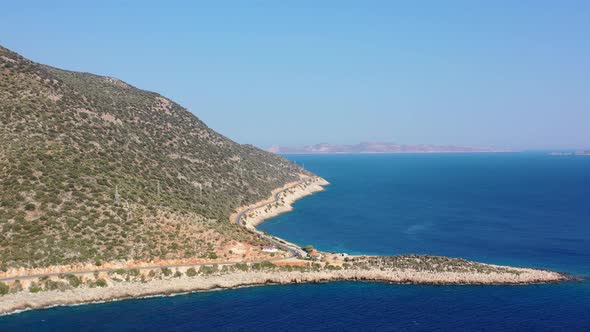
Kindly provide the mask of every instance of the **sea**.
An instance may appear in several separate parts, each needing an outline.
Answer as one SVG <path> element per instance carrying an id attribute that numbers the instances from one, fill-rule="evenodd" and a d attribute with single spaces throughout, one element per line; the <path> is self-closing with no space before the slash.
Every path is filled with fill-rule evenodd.
<path id="1" fill-rule="evenodd" d="M 387 255 L 415 253 L 461 257 L 482 262 L 549 269 L 581 277 L 580 281 L 555 284 L 512 286 L 438 286 L 351 282 L 252 287 L 190 294 L 36 310 L 0 317 L 0 331 L 346 331 L 590 331 L 590 173 L 590 156 L 553 156 L 543 152 L 517 153 L 346 155 L 289 155 L 285 156 L 332 183 L 324 191 L 296 201 L 293 211 L 273 218 L 258 227 L 262 230 L 302 245 L 310 244 L 323 251 Z"/>

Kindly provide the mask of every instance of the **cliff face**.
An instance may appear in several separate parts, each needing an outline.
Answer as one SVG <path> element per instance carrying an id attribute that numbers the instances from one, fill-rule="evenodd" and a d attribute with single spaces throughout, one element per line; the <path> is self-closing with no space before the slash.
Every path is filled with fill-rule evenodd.
<path id="1" fill-rule="evenodd" d="M 186 109 L 157 93 L 141 90 L 115 78 L 62 70 L 33 62 L 0 46 L 0 260 L 2 268 L 22 266 L 32 267 L 102 260 L 172 258 L 215 255 L 222 243 L 234 240 L 256 242 L 252 236 L 227 222 L 228 217 L 236 208 L 268 197 L 272 190 L 298 178 L 305 171 L 283 158 L 248 145 L 240 145 L 213 131 Z"/>

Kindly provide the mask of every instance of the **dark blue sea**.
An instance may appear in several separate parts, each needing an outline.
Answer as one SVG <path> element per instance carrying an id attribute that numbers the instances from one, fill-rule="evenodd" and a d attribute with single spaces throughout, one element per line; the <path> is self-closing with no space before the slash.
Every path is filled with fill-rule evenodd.
<path id="1" fill-rule="evenodd" d="M 298 201 L 293 212 L 272 219 L 261 225 L 261 229 L 302 245 L 311 244 L 324 251 L 376 254 L 424 253 L 466 258 L 489 263 L 536 267 L 563 271 L 578 276 L 590 276 L 590 156 L 552 156 L 542 153 L 508 153 L 500 154 L 314 155 L 293 155 L 288 157 L 332 182 L 325 191 Z M 520 286 L 426 286 L 344 282 L 338 283 L 256 287 L 165 297 L 29 311 L 0 318 L 0 331 L 215 331 L 224 330 L 269 331 L 283 330 L 300 331 L 333 330 L 402 331 L 590 331 L 590 281 L 559 284 Z"/>

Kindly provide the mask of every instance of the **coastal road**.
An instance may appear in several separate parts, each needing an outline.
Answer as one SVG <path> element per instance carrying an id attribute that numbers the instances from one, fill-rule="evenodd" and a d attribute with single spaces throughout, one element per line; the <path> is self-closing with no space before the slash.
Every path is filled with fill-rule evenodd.
<path id="1" fill-rule="evenodd" d="M 160 265 L 156 265 L 133 268 L 123 268 L 126 269 L 151 270 L 161 268 L 183 268 L 198 267 L 206 265 L 226 265 L 242 263 L 252 264 L 266 262 L 276 262 L 290 259 L 294 257 L 305 257 L 307 256 L 306 252 L 296 246 L 281 242 L 273 237 L 265 234 L 255 229 L 249 229 L 245 226 L 244 228 L 258 236 L 272 243 L 276 246 L 291 253 L 290 257 L 263 260 L 245 261 L 214 262 L 186 264 Z M 101 269 L 82 271 L 57 272 L 53 273 L 28 275 L 2 278 L 0 278 L 0 281 L 24 280 L 45 277 L 57 276 L 65 274 L 82 274 L 98 272 L 103 273 L 113 272 L 122 268 L 114 268 L 110 269 Z M 235 221 L 236 225 L 243 226 L 240 222 L 243 216 L 247 213 L 255 209 L 260 208 L 268 204 L 272 204 L 278 202 L 281 194 L 285 191 L 304 183 L 306 182 L 302 180 L 274 194 L 273 201 L 258 205 L 247 209 L 237 214 Z"/>
<path id="2" fill-rule="evenodd" d="M 102 269 L 79 271 L 57 272 L 55 273 L 39 274 L 12 277 L 0 278 L 0 281 L 24 280 L 45 277 L 73 274 L 85 274 L 98 272 L 101 273 L 107 273 L 122 269 L 127 270 L 135 269 L 140 270 L 149 270 L 163 268 L 181 268 L 188 267 L 186 268 L 213 265 L 229 265 L 241 263 L 246 263 L 251 264 L 267 262 L 277 262 L 291 259 L 293 257 L 287 257 L 283 258 L 279 258 L 262 260 L 246 261 L 211 262 L 201 263 L 166 265 L 158 265 L 130 268 L 122 268 Z"/>
<path id="3" fill-rule="evenodd" d="M 289 186 L 278 192 L 274 194 L 272 201 L 257 205 L 253 207 L 244 210 L 240 212 L 236 215 L 235 220 L 236 225 L 244 228 L 250 232 L 267 241 L 270 242 L 277 247 L 286 251 L 292 254 L 292 257 L 300 257 L 304 258 L 307 257 L 307 253 L 298 246 L 284 242 L 272 236 L 266 234 L 254 228 L 249 228 L 242 224 L 241 221 L 245 214 L 249 213 L 249 212 L 263 207 L 267 205 L 273 204 L 279 201 L 281 194 L 290 189 L 305 183 L 308 180 L 302 180 L 290 186 Z"/>

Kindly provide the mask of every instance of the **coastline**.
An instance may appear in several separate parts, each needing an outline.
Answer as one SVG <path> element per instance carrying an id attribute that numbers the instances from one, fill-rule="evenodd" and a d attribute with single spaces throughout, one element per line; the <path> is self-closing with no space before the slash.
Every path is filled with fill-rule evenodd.
<path id="1" fill-rule="evenodd" d="M 424 255 L 378 256 L 353 256 L 345 254 L 320 253 L 322 258 L 318 260 L 302 259 L 294 257 L 282 258 L 261 262 L 214 262 L 195 265 L 177 266 L 170 268 L 156 266 L 140 269 L 105 271 L 88 271 L 63 275 L 39 278 L 37 283 L 48 285 L 63 285 L 55 289 L 32 292 L 30 286 L 36 281 L 28 280 L 19 281 L 20 291 L 0 296 L 0 314 L 14 313 L 29 309 L 39 309 L 57 306 L 112 301 L 135 298 L 272 284 L 315 283 L 338 281 L 362 281 L 407 284 L 450 285 L 520 285 L 569 281 L 574 279 L 564 274 L 545 270 L 512 267 L 478 263 L 456 258 Z M 271 197 L 255 204 L 238 209 L 229 219 L 252 232 L 290 246 L 296 245 L 257 230 L 255 226 L 272 217 L 292 210 L 292 203 L 301 198 L 322 190 L 329 183 L 322 178 L 302 176 L 301 181 L 290 183 L 273 191 Z M 74 274 L 79 286 L 72 287 L 66 283 Z"/>
<path id="2" fill-rule="evenodd" d="M 275 272 L 276 266 L 265 270 L 243 271 L 234 271 L 212 275 L 169 277 L 146 282 L 136 281 L 126 281 L 112 282 L 106 287 L 83 287 L 66 290 L 56 290 L 34 293 L 22 292 L 4 295 L 0 303 L 0 313 L 6 314 L 20 312 L 27 309 L 39 309 L 57 306 L 110 301 L 153 296 L 179 294 L 194 292 L 273 284 L 316 283 L 339 281 L 356 281 L 379 282 L 402 284 L 449 285 L 521 285 L 545 283 L 553 283 L 570 280 L 568 276 L 555 272 L 523 268 L 509 268 L 512 272 L 471 273 L 467 272 L 427 272 L 429 271 L 363 269 L 292 271 L 279 270 Z M 492 268 L 497 266 L 487 265 Z"/>
<path id="3" fill-rule="evenodd" d="M 240 213 L 248 212 L 242 218 L 244 222 L 242 225 L 251 230 L 254 230 L 256 226 L 271 218 L 275 217 L 279 215 L 293 210 L 292 204 L 296 201 L 302 198 L 324 190 L 324 186 L 329 185 L 329 182 L 320 177 L 312 177 L 302 176 L 302 180 L 289 183 L 282 187 L 273 191 L 271 197 L 263 201 L 255 203 L 249 206 L 239 208 L 237 212 L 231 215 L 230 219 L 233 223 Z"/>

